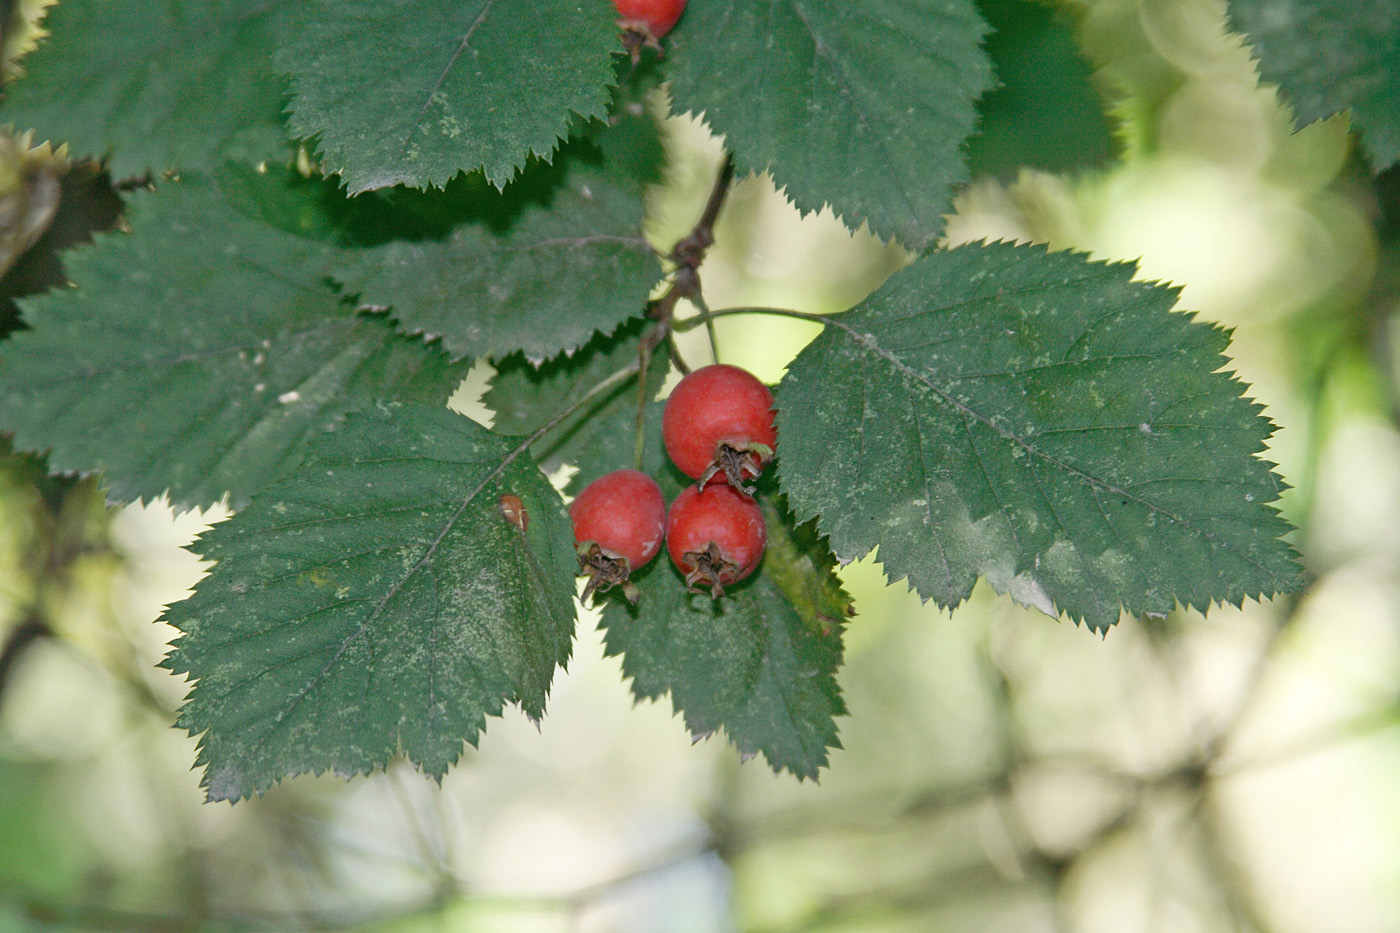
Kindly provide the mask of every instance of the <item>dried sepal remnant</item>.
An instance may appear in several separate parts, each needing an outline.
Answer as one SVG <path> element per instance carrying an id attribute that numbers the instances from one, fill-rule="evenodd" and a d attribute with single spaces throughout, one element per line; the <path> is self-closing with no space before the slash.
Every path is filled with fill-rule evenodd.
<path id="1" fill-rule="evenodd" d="M 702 487 L 721 480 L 738 491 L 750 496 L 756 491 L 754 487 L 746 485 L 747 481 L 756 480 L 774 456 L 773 447 L 754 442 L 740 447 L 725 441 L 718 445 L 713 462 L 698 476 L 696 485 Z"/>
<path id="2" fill-rule="evenodd" d="M 581 598 L 586 604 L 596 592 L 605 592 L 613 587 L 618 587 L 629 601 L 635 603 L 640 593 L 630 579 L 631 565 L 627 559 L 607 554 L 596 542 L 588 541 L 578 544 L 579 574 L 587 579 Z"/>
<path id="3" fill-rule="evenodd" d="M 724 596 L 724 585 L 736 583 L 743 575 L 743 567 L 729 559 L 716 543 L 711 541 L 701 550 L 684 553 L 678 565 L 685 569 L 685 583 L 691 592 L 700 592 L 702 587 L 708 587 L 713 598 Z"/>

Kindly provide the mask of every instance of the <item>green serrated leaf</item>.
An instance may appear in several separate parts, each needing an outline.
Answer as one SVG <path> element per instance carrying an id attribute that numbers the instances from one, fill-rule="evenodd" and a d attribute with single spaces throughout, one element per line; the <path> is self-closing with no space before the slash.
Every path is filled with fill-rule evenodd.
<path id="1" fill-rule="evenodd" d="M 774 770 L 787 770 L 801 778 L 815 778 L 828 761 L 828 749 L 840 747 L 834 718 L 846 712 L 834 675 L 840 666 L 843 611 L 832 619 L 811 610 L 829 605 L 839 586 L 791 541 L 792 530 L 781 521 L 769 526 L 770 545 L 760 572 L 714 600 L 707 594 L 691 594 L 664 555 L 634 578 L 642 592 L 636 605 L 611 597 L 603 612 L 606 654 L 622 656 L 622 667 L 636 697 L 653 700 L 669 692 L 674 709 L 681 714 L 689 731 L 699 740 L 722 728 L 744 758 L 762 752 Z M 795 606 L 788 596 L 794 593 L 807 594 Z"/>
<path id="2" fill-rule="evenodd" d="M 427 774 L 439 779 L 505 703 L 516 702 L 530 717 L 542 717 L 554 669 L 568 660 L 574 620 L 574 557 L 570 526 L 560 496 L 511 441 L 441 407 L 389 405 L 350 416 L 341 430 L 318 439 L 302 468 L 200 538 L 194 549 L 217 564 L 188 600 L 170 606 L 164 618 L 182 631 L 164 665 L 196 681 L 178 724 L 200 738 L 200 761 L 209 798 L 235 800 L 262 792 L 289 775 L 328 771 L 349 776 L 383 767 L 400 752 Z M 518 496 L 529 518 L 523 531 L 501 514 L 501 496 Z"/>
<path id="3" fill-rule="evenodd" d="M 462 207 L 462 221 L 443 238 L 394 242 L 352 254 L 335 270 L 335 278 L 366 304 L 392 307 L 404 330 L 440 339 L 453 358 L 501 357 L 518 350 L 534 361 L 577 349 L 596 332 L 610 333 L 622 322 L 641 313 L 661 273 L 660 262 L 641 233 L 645 186 L 639 177 L 605 159 L 590 143 L 576 143 L 552 166 L 534 163 L 531 170 L 501 193 L 481 186 L 470 189 Z"/>
<path id="4" fill-rule="evenodd" d="M 7 88 L 0 119 L 58 143 L 67 142 L 74 155 L 107 158 L 110 174 L 119 179 L 171 169 L 211 170 L 228 158 L 280 158 L 291 154 L 282 113 L 288 86 L 270 68 L 274 46 L 285 32 L 292 3 L 261 0 L 172 0 L 155 4 L 145 0 L 107 0 L 103 2 L 63 2 L 51 9 L 44 24 L 52 37 L 24 62 L 26 77 Z"/>
<path id="5" fill-rule="evenodd" d="M 625 325 L 614 335 L 596 337 L 572 356 L 558 356 L 537 367 L 515 354 L 498 364 L 497 373 L 483 401 L 496 413 L 494 429 L 509 435 L 527 435 L 535 431 L 605 379 L 635 363 L 641 336 L 652 324 L 640 318 Z M 532 451 L 543 469 L 551 472 L 566 462 L 580 467 L 569 483 L 575 491 L 605 473 L 634 465 L 638 385 L 635 378 L 624 381 L 564 420 L 536 444 Z M 655 475 L 666 457 L 661 449 L 659 403 L 648 402 L 646 471 Z M 644 397 L 654 399 L 665 379 L 669 367 L 663 356 L 653 355 L 648 370 Z"/>
<path id="6" fill-rule="evenodd" d="M 308 438 L 335 426 L 346 411 L 382 398 L 445 402 L 468 370 L 430 346 L 398 334 L 386 317 L 355 314 L 342 303 L 324 277 L 336 248 L 291 234 L 245 212 L 255 190 L 269 203 L 295 201 L 312 215 L 320 209 L 322 189 L 272 173 L 256 189 L 239 180 L 237 198 L 227 199 L 217 181 L 195 176 L 133 199 L 128 219 L 134 232 L 102 235 L 93 246 L 69 253 L 65 262 L 75 286 L 22 302 L 29 328 L 0 346 L 0 428 L 13 431 L 17 449 L 50 451 L 55 471 L 105 471 L 112 496 L 122 500 L 154 497 L 167 490 L 178 506 L 207 505 L 230 493 L 235 507 L 299 456 Z"/>
<path id="7" fill-rule="evenodd" d="M 1228 334 L 1172 310 L 1176 289 L 1131 281 L 1133 265 L 1092 263 L 1080 255 L 1002 244 L 978 244 L 929 255 L 902 271 L 854 310 L 831 317 L 828 329 L 793 361 L 776 394 L 782 459 L 781 486 L 800 521 L 819 516 L 819 528 L 842 559 L 857 559 L 875 548 L 891 579 L 906 577 L 921 597 L 952 607 L 966 598 L 979 574 L 1021 602 L 1106 630 L 1121 613 L 1166 613 L 1177 603 L 1197 608 L 1297 590 L 1302 582 L 1292 549 L 1279 538 L 1291 529 L 1272 506 L 1283 484 L 1259 454 L 1273 428 L 1223 367 Z"/>
<path id="8" fill-rule="evenodd" d="M 440 186 L 459 173 L 482 169 L 493 184 L 502 188 L 531 155 L 547 159 L 567 133 L 575 114 L 589 120 L 606 115 L 618 38 L 614 9 L 606 3 L 541 3 L 530 0 L 310 0 L 300 6 L 298 24 L 277 62 L 292 78 L 291 126 L 296 136 L 314 138 L 327 170 L 341 175 L 352 193 L 400 184 L 415 187 Z"/>
<path id="9" fill-rule="evenodd" d="M 1377 173 L 1400 160 L 1400 11 L 1392 0 L 1231 0 L 1229 7 L 1233 27 L 1248 36 L 1260 64 L 1261 78 L 1278 84 L 1304 124 L 1350 108 Z"/>
<path id="10" fill-rule="evenodd" d="M 954 186 L 967 178 L 962 146 L 976 123 L 975 99 L 993 83 L 989 61 L 978 46 L 987 29 L 971 0 L 713 0 L 690 5 L 676 30 L 668 38 L 668 73 L 676 109 L 704 114 L 711 127 L 726 138 L 740 172 L 771 170 L 775 180 L 804 212 L 830 204 L 851 228 L 866 222 L 879 237 L 893 237 L 917 251 L 939 238 Z"/>

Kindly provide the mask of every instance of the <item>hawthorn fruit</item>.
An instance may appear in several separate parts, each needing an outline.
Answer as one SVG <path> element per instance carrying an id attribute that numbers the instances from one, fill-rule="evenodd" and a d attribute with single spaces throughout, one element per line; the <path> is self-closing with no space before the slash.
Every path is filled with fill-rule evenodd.
<path id="1" fill-rule="evenodd" d="M 666 541 L 669 556 L 684 576 L 687 586 L 696 593 L 701 586 L 709 587 L 713 598 L 723 596 L 725 587 L 748 577 L 760 564 L 766 544 L 766 523 L 761 509 L 755 500 L 725 485 L 702 486 L 691 486 L 682 491 L 672 504 L 667 518 Z"/>

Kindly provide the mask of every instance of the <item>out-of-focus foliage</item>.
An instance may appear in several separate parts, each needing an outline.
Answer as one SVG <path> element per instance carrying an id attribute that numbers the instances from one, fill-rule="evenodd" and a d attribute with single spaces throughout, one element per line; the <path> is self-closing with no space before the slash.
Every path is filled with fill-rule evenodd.
<path id="1" fill-rule="evenodd" d="M 1350 0 L 1344 4 L 1323 0 L 1232 0 L 1230 7 L 1234 26 L 1250 40 L 1258 57 L 1263 79 L 1279 84 L 1303 123 L 1325 118 L 1350 108 L 1377 172 L 1400 161 L 1400 18 L 1391 0 Z"/>
<path id="2" fill-rule="evenodd" d="M 63 176 L 70 170 L 63 150 L 55 154 L 47 143 L 31 148 L 29 136 L 17 138 L 7 132 L 0 135 L 0 276 L 7 272 L 23 254 L 33 246 L 49 227 L 57 212 L 61 195 Z"/>

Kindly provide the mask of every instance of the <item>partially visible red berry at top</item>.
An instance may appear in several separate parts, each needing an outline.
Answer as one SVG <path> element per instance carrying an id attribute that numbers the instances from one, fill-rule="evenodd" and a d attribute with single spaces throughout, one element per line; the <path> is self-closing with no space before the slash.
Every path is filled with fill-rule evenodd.
<path id="1" fill-rule="evenodd" d="M 590 577 L 584 593 L 585 598 L 595 591 L 620 585 L 629 599 L 635 599 L 635 591 L 630 582 L 630 573 L 647 564 L 659 551 L 664 540 L 666 509 L 663 495 L 652 477 L 635 470 L 623 469 L 604 475 L 585 487 L 570 506 L 580 564 L 580 573 Z"/>
<path id="2" fill-rule="evenodd" d="M 703 484 L 718 476 L 746 493 L 743 482 L 758 476 L 775 451 L 777 442 L 770 389 L 748 371 L 733 365 L 715 364 L 692 371 L 679 382 L 665 403 L 662 421 L 663 442 L 670 459 L 682 472 Z"/>
<path id="3" fill-rule="evenodd" d="M 702 487 L 691 486 L 682 491 L 672 503 L 667 520 L 666 541 L 669 556 L 684 576 L 687 586 L 693 591 L 702 586 L 709 587 L 714 598 L 723 595 L 724 587 L 745 579 L 759 566 L 766 546 L 766 525 L 761 508 L 753 499 L 739 493 L 725 484 Z"/>
<path id="4" fill-rule="evenodd" d="M 649 38 L 659 39 L 672 29 L 680 17 L 686 5 L 686 0 L 615 0 L 615 4 L 620 15 L 624 29 L 636 29 L 645 32 Z"/>

